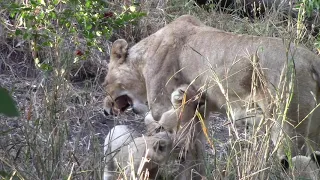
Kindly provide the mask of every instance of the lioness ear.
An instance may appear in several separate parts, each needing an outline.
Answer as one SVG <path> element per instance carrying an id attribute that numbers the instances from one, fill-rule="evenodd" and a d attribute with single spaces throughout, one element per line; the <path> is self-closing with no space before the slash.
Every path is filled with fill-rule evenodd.
<path id="1" fill-rule="evenodd" d="M 122 63 L 125 61 L 127 53 L 128 45 L 127 41 L 123 39 L 119 39 L 115 41 L 112 46 L 111 55 L 110 59 L 111 61 L 115 61 L 121 64 Z"/>

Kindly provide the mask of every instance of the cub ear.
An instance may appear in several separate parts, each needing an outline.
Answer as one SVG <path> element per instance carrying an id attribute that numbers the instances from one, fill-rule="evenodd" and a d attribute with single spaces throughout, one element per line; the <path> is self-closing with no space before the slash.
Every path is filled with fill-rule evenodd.
<path id="1" fill-rule="evenodd" d="M 111 61 L 115 61 L 121 64 L 122 63 L 125 61 L 127 55 L 128 45 L 127 41 L 123 39 L 119 39 L 115 41 L 112 46 L 110 59 Z"/>
<path id="2" fill-rule="evenodd" d="M 316 151 L 310 155 L 311 160 L 317 163 L 317 164 L 320 168 L 320 152 L 318 151 Z"/>

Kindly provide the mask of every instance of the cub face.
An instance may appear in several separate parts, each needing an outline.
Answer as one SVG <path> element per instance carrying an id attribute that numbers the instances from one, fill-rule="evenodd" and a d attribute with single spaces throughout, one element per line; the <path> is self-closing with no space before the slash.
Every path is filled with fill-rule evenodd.
<path id="1" fill-rule="evenodd" d="M 172 136 L 166 132 L 159 132 L 153 136 L 149 136 L 137 138 L 134 142 L 141 142 L 142 146 L 150 150 L 146 153 L 146 157 L 150 160 L 151 166 L 147 164 L 146 168 L 150 169 L 154 169 L 152 163 L 156 165 L 156 167 L 160 164 L 162 164 L 167 161 L 167 159 L 169 156 L 170 152 L 172 149 Z M 139 151 L 141 151 L 140 148 Z"/>
<path id="2" fill-rule="evenodd" d="M 147 100 L 147 96 L 145 84 L 143 76 L 138 72 L 138 67 L 131 62 L 130 59 L 135 59 L 135 53 L 128 53 L 128 43 L 122 39 L 118 39 L 113 43 L 111 52 L 110 61 L 108 65 L 108 72 L 103 85 L 104 85 L 107 95 L 104 101 L 104 111 L 106 115 L 110 115 L 120 113 L 124 111 L 131 106 L 134 112 L 138 114 L 144 115 L 148 111 Z"/>
<path id="3" fill-rule="evenodd" d="M 114 127 L 110 132 L 105 140 L 105 158 L 106 164 L 104 172 L 104 180 L 114 179 L 119 176 L 124 175 L 119 172 L 124 172 L 126 177 L 130 177 L 132 169 L 133 167 L 135 173 L 140 175 L 148 169 L 149 173 L 149 177 L 152 178 L 156 176 L 158 170 L 159 164 L 166 162 L 172 148 L 172 138 L 165 132 L 161 132 L 151 136 L 139 137 L 132 139 L 130 128 L 128 126 L 120 125 Z M 141 163 L 142 165 L 141 171 L 139 168 Z M 126 132 L 119 132 L 123 130 L 126 130 Z M 145 161 L 142 160 L 146 157 Z"/>

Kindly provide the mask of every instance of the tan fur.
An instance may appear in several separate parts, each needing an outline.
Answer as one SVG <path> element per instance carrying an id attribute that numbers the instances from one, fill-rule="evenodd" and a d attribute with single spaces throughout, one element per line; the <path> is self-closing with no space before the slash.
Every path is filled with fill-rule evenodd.
<path id="1" fill-rule="evenodd" d="M 320 59 L 312 52 L 300 46 L 296 46 L 291 43 L 289 48 L 280 38 L 261 37 L 229 33 L 206 26 L 197 19 L 189 15 L 185 15 L 178 18 L 174 21 L 138 43 L 122 54 L 112 54 L 106 79 L 107 89 L 113 100 L 120 95 L 126 94 L 131 98 L 133 108 L 136 112 L 145 113 L 148 108 L 141 108 L 147 102 L 153 118 L 158 121 L 164 112 L 168 111 L 171 106 L 169 96 L 179 85 L 191 83 L 196 90 L 201 89 L 206 93 L 206 104 L 207 110 L 213 112 L 217 111 L 226 113 L 226 102 L 230 103 L 233 110 L 232 115 L 233 120 L 247 117 L 246 104 L 256 104 L 261 110 L 263 115 L 271 127 L 271 137 L 274 144 L 283 139 L 281 135 L 282 129 L 289 138 L 298 137 L 289 145 L 293 155 L 297 154 L 296 149 L 301 149 L 304 155 L 307 150 L 307 145 L 311 145 L 318 150 L 320 122 L 320 108 L 316 109 L 313 114 L 307 117 L 316 105 L 316 101 L 319 101 L 319 87 Z M 275 110 L 277 100 L 277 92 L 283 91 L 288 92 L 288 88 L 282 88 L 281 73 L 287 61 L 294 59 L 295 73 L 295 80 L 292 100 L 286 116 L 290 123 L 283 123 L 279 120 L 284 116 L 280 115 L 274 126 L 270 119 L 278 114 Z M 113 46 L 113 52 L 118 52 L 119 44 L 122 50 L 127 45 L 124 40 L 117 40 Z M 104 105 L 105 109 L 110 112 L 112 108 L 107 97 Z M 281 145 L 278 152 L 279 157 L 285 156 Z M 113 87 L 120 86 L 120 87 L 116 93 L 112 92 Z M 303 123 L 298 123 L 307 116 Z M 307 137 L 308 143 L 301 136 Z M 124 54 L 126 58 L 123 62 Z"/>
<path id="2" fill-rule="evenodd" d="M 203 107 L 201 99 L 193 88 L 185 84 L 180 86 L 172 92 L 171 97 L 172 108 L 164 113 L 159 121 L 155 121 L 152 117 L 150 113 L 146 116 L 145 121 L 149 135 L 153 135 L 159 131 L 165 131 L 169 133 L 174 135 L 174 153 L 178 156 L 181 161 L 180 172 L 177 178 L 180 179 L 192 179 L 201 178 L 195 174 L 191 174 L 191 169 L 196 169 L 199 174 L 199 172 L 204 173 L 203 159 L 202 159 L 205 152 L 201 143 L 198 138 L 201 133 L 201 125 L 199 120 L 196 115 L 196 109 L 203 116 Z"/>
<path id="3" fill-rule="evenodd" d="M 182 85 L 175 90 L 171 95 L 171 100 L 173 107 L 169 110 L 164 113 L 159 121 L 155 121 L 149 112 L 145 119 L 145 123 L 147 128 L 147 132 L 149 135 L 153 135 L 159 131 L 165 131 L 171 134 L 175 135 L 176 146 L 180 148 L 187 148 L 192 146 L 194 140 L 197 135 L 197 133 L 201 131 L 201 127 L 198 118 L 196 118 L 196 110 L 199 109 L 200 103 L 200 99 L 196 97 L 196 93 L 190 86 L 188 89 L 188 85 Z"/>
<path id="4" fill-rule="evenodd" d="M 148 113 L 145 119 L 145 123 L 147 127 L 147 133 L 152 134 L 160 127 L 167 131 L 171 133 L 177 133 L 177 129 L 178 130 L 182 127 L 183 127 L 192 120 L 195 116 L 195 112 L 199 105 L 200 101 L 200 99 L 192 88 L 185 84 L 180 86 L 172 92 L 171 97 L 172 108 L 164 113 L 159 121 L 155 121 L 152 117 L 151 113 Z M 184 98 L 183 100 L 184 96 L 186 96 L 185 99 Z"/>
<path id="5" fill-rule="evenodd" d="M 148 169 L 150 178 L 155 178 L 158 171 L 159 165 L 164 163 L 167 159 L 172 148 L 172 140 L 171 136 L 164 132 L 157 133 L 152 136 L 135 137 L 139 134 L 137 132 L 133 132 L 128 126 L 124 125 L 118 125 L 113 128 L 109 133 L 105 140 L 105 145 L 104 149 L 105 155 L 105 160 L 106 164 L 104 172 L 104 180 L 109 180 L 118 179 L 119 176 L 126 176 L 126 178 L 133 177 L 131 172 L 133 169 L 136 177 L 146 172 L 146 169 Z M 143 166 L 142 171 L 138 174 L 140 164 L 144 165 Z M 145 163 L 142 160 L 143 158 L 147 158 Z M 132 154 L 132 163 L 130 158 Z"/>

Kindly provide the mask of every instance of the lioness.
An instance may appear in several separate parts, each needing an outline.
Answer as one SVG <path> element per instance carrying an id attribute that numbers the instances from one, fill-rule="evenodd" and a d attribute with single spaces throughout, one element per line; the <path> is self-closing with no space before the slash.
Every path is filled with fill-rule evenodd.
<path id="1" fill-rule="evenodd" d="M 172 148 L 172 138 L 168 133 L 164 132 L 157 133 L 152 136 L 138 137 L 136 136 L 140 135 L 127 126 L 125 125 L 119 125 L 112 128 L 105 139 L 104 147 L 105 159 L 106 165 L 104 171 L 104 180 L 109 180 L 118 179 L 119 176 L 123 176 L 127 178 L 133 177 L 132 171 L 135 177 L 144 177 L 147 168 L 150 175 L 148 177 L 152 179 L 156 177 L 158 170 L 158 165 L 164 163 L 167 159 Z M 139 172 L 139 166 L 142 165 L 142 168 Z M 146 157 L 145 161 L 142 160 Z"/>
<path id="2" fill-rule="evenodd" d="M 276 146 L 285 137 L 291 138 L 296 143 L 287 143 L 294 157 L 297 153 L 294 149 L 300 149 L 304 155 L 308 149 L 318 149 L 320 122 L 320 109 L 315 107 L 319 100 L 320 60 L 315 54 L 303 47 L 285 43 L 281 39 L 277 38 L 242 35 L 226 32 L 206 26 L 193 16 L 185 15 L 178 18 L 155 33 L 144 39 L 129 49 L 126 40 L 120 39 L 114 42 L 112 47 L 108 73 L 105 80 L 107 95 L 104 105 L 105 112 L 111 114 L 113 108 L 123 110 L 130 105 L 134 111 L 140 114 L 145 114 L 149 108 L 154 119 L 158 121 L 163 113 L 170 109 L 170 95 L 180 84 L 192 84 L 195 89 L 205 91 L 206 105 L 206 110 L 213 112 L 218 111 L 226 114 L 228 109 L 232 109 L 230 113 L 233 120 L 241 119 L 246 117 L 246 104 L 253 104 L 263 111 L 264 118 L 271 128 L 271 139 Z M 285 160 L 285 154 L 281 145 L 275 147 L 279 147 L 278 154 L 281 160 Z"/>

